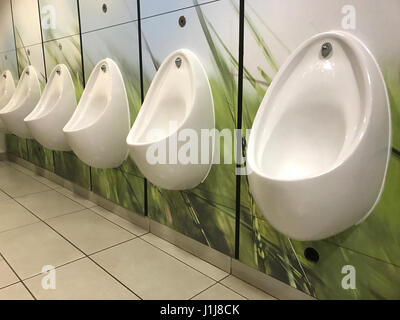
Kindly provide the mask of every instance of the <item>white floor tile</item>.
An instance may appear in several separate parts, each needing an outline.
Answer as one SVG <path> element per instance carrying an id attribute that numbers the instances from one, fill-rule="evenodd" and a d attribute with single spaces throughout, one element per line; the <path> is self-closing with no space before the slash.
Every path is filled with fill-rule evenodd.
<path id="1" fill-rule="evenodd" d="M 141 236 L 148 233 L 148 231 L 132 223 L 101 207 L 97 206 L 92 208 L 91 209 L 91 210 L 111 221 L 130 232 L 138 236 Z"/>
<path id="2" fill-rule="evenodd" d="M 0 168 L 0 189 L 5 192 L 12 197 L 16 197 L 40 192 L 44 191 L 49 190 L 49 187 L 41 183 L 29 176 L 16 170 L 11 167 Z"/>
<path id="3" fill-rule="evenodd" d="M 0 251 L 10 264 L 20 278 L 25 279 L 41 273 L 44 266 L 50 265 L 56 267 L 83 257 L 83 254 L 74 247 L 45 224 L 40 222 L 13 230 L 0 233 Z"/>
<path id="4" fill-rule="evenodd" d="M 18 164 L 12 162 L 11 161 L 10 166 L 19 171 L 33 178 L 39 182 L 44 184 L 49 187 L 53 189 L 60 188 L 61 186 L 40 175 L 35 172 L 24 167 Z"/>
<path id="5" fill-rule="evenodd" d="M 18 283 L 0 290 L 0 300 L 34 300 L 30 293 L 27 290 L 23 285 L 22 283 Z"/>
<path id="6" fill-rule="evenodd" d="M 126 285 L 140 297 L 144 299 L 168 300 L 173 299 L 188 299 L 209 287 L 215 282 L 210 278 L 205 276 L 165 253 L 142 240 L 138 238 L 115 247 L 93 255 L 93 259 Z"/>
<path id="7" fill-rule="evenodd" d="M 246 300 L 245 298 L 229 289 L 219 284 L 215 284 L 215 285 L 201 293 L 193 298 L 193 300 Z"/>
<path id="8" fill-rule="evenodd" d="M 62 187 L 62 186 L 44 177 L 39 175 L 36 175 L 32 177 L 34 178 L 34 179 L 46 185 L 50 188 L 53 189 L 57 189 Z"/>
<path id="9" fill-rule="evenodd" d="M 79 212 L 70 214 L 47 220 L 47 223 L 69 240 L 88 255 L 114 245 L 134 238 L 135 236 L 93 212 L 89 210 L 85 210 Z"/>
<path id="10" fill-rule="evenodd" d="M 3 167 L 9 166 L 9 164 L 7 160 L 0 160 L 0 168 Z"/>
<path id="11" fill-rule="evenodd" d="M 27 210 L 15 201 L 12 199 L 8 200 L 0 201 L 0 232 L 2 232 L 13 229 L 23 226 L 38 222 L 39 220 Z"/>
<path id="12" fill-rule="evenodd" d="M 12 162 L 10 162 L 10 166 L 15 169 L 29 176 L 33 176 L 35 173 L 33 171 L 26 168 L 16 163 Z"/>
<path id="13" fill-rule="evenodd" d="M 3 288 L 12 284 L 19 282 L 19 280 L 18 278 L 8 265 L 4 259 L 0 257 L 0 288 Z"/>
<path id="14" fill-rule="evenodd" d="M 56 191 L 77 202 L 87 208 L 91 208 L 97 206 L 97 205 L 89 200 L 84 198 L 77 194 L 63 187 L 59 188 L 57 188 Z"/>
<path id="15" fill-rule="evenodd" d="M 222 270 L 187 252 L 164 240 L 154 235 L 149 233 L 141 237 L 141 238 L 171 255 L 175 257 L 179 260 L 185 263 L 206 275 L 218 281 L 228 276 L 228 274 Z"/>
<path id="16" fill-rule="evenodd" d="M 234 291 L 251 300 L 275 300 L 277 299 L 273 297 L 260 290 L 241 280 L 231 275 L 225 279 L 221 281 L 222 284 L 228 287 Z"/>
<path id="17" fill-rule="evenodd" d="M 81 205 L 65 196 L 53 190 L 44 192 L 38 193 L 16 198 L 16 202 L 17 201 L 32 212 L 43 220 L 59 216 L 68 213 L 84 210 L 86 208 Z"/>
<path id="18" fill-rule="evenodd" d="M 1 191 L 0 192 L 0 201 L 8 200 L 12 199 L 12 198 L 8 196 L 8 195 Z M 1 180 L 1 176 L 0 178 Z"/>
<path id="19" fill-rule="evenodd" d="M 55 270 L 55 290 L 45 290 L 42 286 L 42 275 L 23 281 L 38 300 L 137 300 L 137 297 L 98 266 L 86 258 L 61 267 Z"/>

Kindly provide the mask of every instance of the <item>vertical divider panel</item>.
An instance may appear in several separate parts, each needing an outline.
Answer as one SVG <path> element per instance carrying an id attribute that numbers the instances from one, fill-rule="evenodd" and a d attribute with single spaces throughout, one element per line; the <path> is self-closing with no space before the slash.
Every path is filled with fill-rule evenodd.
<path id="1" fill-rule="evenodd" d="M 18 64 L 19 64 L 18 60 L 16 44 L 16 37 L 15 33 L 14 22 L 13 7 L 12 0 L 9 0 L 10 2 L 11 13 L 12 21 L 13 26 L 12 26 L 14 41 L 14 45 L 16 58 L 17 64 L 17 72 L 19 78 L 20 76 L 19 68 Z"/>
<path id="2" fill-rule="evenodd" d="M 239 46 L 238 69 L 238 89 L 237 128 L 240 133 L 240 137 L 238 137 L 236 142 L 237 144 L 237 159 L 242 159 L 242 146 L 241 148 L 243 135 L 242 132 L 242 119 L 243 97 L 243 76 L 244 54 L 244 20 L 245 2 L 244 0 L 240 0 L 239 15 Z M 240 221 L 241 199 L 241 175 L 237 172 L 236 175 L 236 210 L 235 233 L 235 258 L 239 260 L 240 230 Z M 239 162 L 237 165 L 237 171 L 241 169 L 241 165 Z"/>
<path id="3" fill-rule="evenodd" d="M 143 70 L 143 64 L 142 45 L 142 41 L 141 20 L 141 12 L 140 1 L 142 0 L 137 0 L 137 4 L 138 24 L 138 35 L 139 53 L 139 57 L 140 77 L 140 81 L 141 91 L 140 89 L 141 97 L 141 102 L 143 105 L 144 99 L 144 91 Z M 148 217 L 148 184 L 147 179 L 144 179 L 144 215 Z"/>
<path id="4" fill-rule="evenodd" d="M 82 70 L 83 86 L 83 90 L 85 89 L 86 85 L 86 78 L 84 64 L 83 44 L 82 30 L 81 15 L 80 4 L 80 0 L 76 0 L 77 2 L 78 16 L 79 26 L 79 30 L 80 44 Z M 89 175 L 90 179 L 89 186 L 90 190 L 93 190 L 92 173 L 92 169 L 93 168 L 89 167 Z M 80 102 L 78 101 L 77 101 L 78 103 Z"/>

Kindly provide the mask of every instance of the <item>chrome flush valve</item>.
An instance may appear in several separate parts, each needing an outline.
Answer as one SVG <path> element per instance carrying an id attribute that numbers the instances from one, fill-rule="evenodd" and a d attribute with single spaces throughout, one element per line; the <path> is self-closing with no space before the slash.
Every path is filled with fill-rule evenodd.
<path id="1" fill-rule="evenodd" d="M 175 63 L 178 69 L 181 67 L 182 63 L 182 60 L 179 56 L 175 61 Z"/>

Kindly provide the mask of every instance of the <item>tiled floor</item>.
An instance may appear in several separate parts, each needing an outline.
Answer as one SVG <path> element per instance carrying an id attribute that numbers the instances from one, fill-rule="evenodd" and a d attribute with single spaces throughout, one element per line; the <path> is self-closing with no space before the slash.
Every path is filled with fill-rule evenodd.
<path id="1" fill-rule="evenodd" d="M 274 298 L 202 260 L 173 245 L 62 187 L 16 164 L 6 161 L 0 161 L 0 299 L 176 299 L 217 300 L 270 299 Z M 49 277 L 53 272 L 43 274 L 44 267 L 55 266 L 55 283 L 51 282 Z M 50 284 L 54 284 L 56 289 L 43 289 Z"/>

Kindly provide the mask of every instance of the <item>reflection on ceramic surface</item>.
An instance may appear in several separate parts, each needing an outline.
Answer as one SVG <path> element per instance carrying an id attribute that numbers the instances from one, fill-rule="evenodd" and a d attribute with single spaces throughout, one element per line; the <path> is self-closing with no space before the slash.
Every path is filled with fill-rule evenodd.
<path id="1" fill-rule="evenodd" d="M 131 156 L 144 176 L 154 184 L 162 188 L 170 190 L 179 190 L 192 189 L 205 180 L 211 168 L 214 147 L 212 142 L 207 148 L 200 144 L 195 148 L 199 156 L 207 154 L 207 164 L 193 163 L 185 164 L 178 160 L 172 161 L 177 155 L 176 150 L 180 150 L 188 141 L 176 138 L 187 129 L 191 129 L 200 138 L 202 129 L 215 129 L 214 103 L 208 79 L 202 64 L 191 51 L 183 49 L 174 52 L 167 57 L 154 78 L 143 105 L 127 139 Z M 166 164 L 150 163 L 149 156 L 154 149 L 165 150 Z M 176 144 L 176 148 L 170 148 L 171 144 Z"/>
<path id="2" fill-rule="evenodd" d="M 3 72 L 3 73 L 0 78 L 0 110 L 2 109 L 8 104 L 12 97 L 15 91 L 15 85 L 14 80 L 10 71 L 6 70 L 8 71 Z M 5 125 L 1 119 L 0 120 L 0 132 L 2 132 L 6 133 L 7 131 Z"/>
<path id="3" fill-rule="evenodd" d="M 391 127 L 388 97 L 382 74 L 374 58 L 364 44 L 352 35 L 342 32 L 329 32 L 314 36 L 301 45 L 291 56 L 275 78 L 258 111 L 249 141 L 248 158 L 250 189 L 265 218 L 278 230 L 291 238 L 299 240 L 318 240 L 334 235 L 358 223 L 367 217 L 376 205 L 382 192 L 390 153 L 391 139 Z"/>
<path id="4" fill-rule="evenodd" d="M 63 130 L 66 135 L 68 143 L 77 156 L 84 162 L 89 165 L 96 168 L 112 168 L 120 166 L 127 157 L 128 153 L 127 145 L 125 141 L 130 129 L 129 107 L 124 82 L 118 66 L 112 59 L 105 59 L 98 63 L 91 74 L 86 87 L 76 110 L 72 117 Z"/>
<path id="5" fill-rule="evenodd" d="M 58 65 L 53 70 L 51 74 L 47 85 L 39 102 L 33 111 L 24 120 L 36 140 L 48 149 L 59 151 L 70 151 L 71 149 L 68 144 L 67 140 L 62 130 L 73 114 L 76 107 L 76 100 L 74 87 L 70 73 L 68 69 L 65 65 Z"/>
<path id="6" fill-rule="evenodd" d="M 28 66 L 23 71 L 16 90 L 10 101 L 0 112 L 0 116 L 4 123 L 8 131 L 22 138 L 33 138 L 28 127 L 25 125 L 24 118 L 34 109 L 40 98 L 41 91 L 40 88 L 40 84 L 34 67 Z"/>

